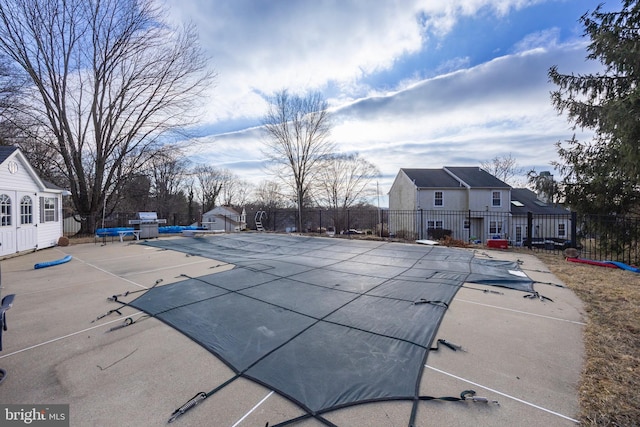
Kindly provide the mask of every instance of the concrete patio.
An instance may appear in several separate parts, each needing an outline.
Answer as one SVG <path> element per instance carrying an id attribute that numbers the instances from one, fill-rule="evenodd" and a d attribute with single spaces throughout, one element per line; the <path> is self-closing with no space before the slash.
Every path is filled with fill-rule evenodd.
<path id="1" fill-rule="evenodd" d="M 181 274 L 197 277 L 231 269 L 233 265 L 202 257 L 146 246 L 136 241 L 108 241 L 48 249 L 2 260 L 2 295 L 16 294 L 14 305 L 7 313 L 8 331 L 4 332 L 0 366 L 9 373 L 0 387 L 0 402 L 7 404 L 70 404 L 70 426 L 153 426 L 166 424 L 172 412 L 201 390 L 207 392 L 235 375 L 232 370 L 202 347 L 165 324 L 129 307 L 96 320 L 117 306 L 106 297 L 128 291 L 144 290 L 161 280 L 159 287 L 182 279 Z M 481 250 L 475 256 L 522 262 L 521 269 L 535 281 L 536 291 L 552 300 L 523 298 L 523 292 L 469 283 L 460 289 L 446 313 L 437 335 L 462 346 L 465 352 L 431 351 L 422 379 L 421 394 L 433 396 L 457 396 L 461 390 L 473 389 L 490 403 L 427 401 L 418 403 L 416 426 L 452 426 L 489 425 L 493 426 L 574 425 L 578 407 L 577 388 L 582 367 L 584 315 L 579 299 L 559 282 L 534 255 L 504 251 Z M 295 404 L 262 386 L 241 378 L 177 419 L 173 425 L 194 426 L 271 426 L 305 414 Z M 412 402 L 392 401 L 345 408 L 324 416 L 338 426 L 408 426 Z M 69 263 L 36 270 L 34 264 L 61 258 L 68 254 L 74 258 Z M 312 418 L 296 424 L 302 426 L 323 425 Z M 136 323 L 110 332 L 129 318 Z"/>

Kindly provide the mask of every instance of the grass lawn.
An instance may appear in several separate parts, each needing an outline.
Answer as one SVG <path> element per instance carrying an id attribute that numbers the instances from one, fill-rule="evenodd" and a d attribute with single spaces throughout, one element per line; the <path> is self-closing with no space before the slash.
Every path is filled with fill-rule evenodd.
<path id="1" fill-rule="evenodd" d="M 640 274 L 623 270 L 567 262 L 561 254 L 536 252 L 536 254 L 560 280 L 575 292 L 584 303 L 588 318 L 584 337 L 586 357 L 579 393 L 581 411 L 580 420 L 583 425 L 594 426 L 640 426 L 640 400 L 634 391 L 640 389 Z"/>

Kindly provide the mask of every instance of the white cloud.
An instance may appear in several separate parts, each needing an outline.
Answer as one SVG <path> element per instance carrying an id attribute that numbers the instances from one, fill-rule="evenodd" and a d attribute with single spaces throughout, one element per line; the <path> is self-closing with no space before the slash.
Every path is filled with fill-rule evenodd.
<path id="1" fill-rule="evenodd" d="M 549 163 L 557 157 L 554 145 L 557 141 L 568 139 L 573 133 L 565 117 L 557 115 L 551 104 L 549 92 L 555 88 L 548 82 L 547 71 L 553 65 L 558 65 L 562 72 L 592 72 L 598 65 L 585 63 L 584 45 L 566 45 L 547 49 L 539 49 L 502 57 L 481 65 L 422 81 L 396 93 L 364 98 L 338 109 L 334 113 L 333 139 L 342 151 L 356 151 L 381 168 L 385 177 L 379 181 L 381 189 L 388 190 L 395 175 L 400 168 L 422 167 L 437 168 L 447 165 L 475 166 L 496 156 L 512 154 L 521 166 L 528 168 L 550 169 Z M 261 134 L 258 127 L 244 131 L 203 138 L 198 156 L 211 159 L 222 166 L 231 168 L 235 166 L 255 182 L 265 178 L 265 173 L 260 167 Z"/>
<path id="2" fill-rule="evenodd" d="M 261 94 L 269 94 L 285 87 L 293 91 L 325 88 L 329 83 L 342 88 L 342 97 L 371 95 L 369 87 L 360 83 L 362 78 L 384 70 L 390 70 L 400 59 L 423 50 L 426 37 L 441 36 L 449 32 L 460 18 L 482 12 L 501 16 L 513 9 L 517 9 L 540 2 L 535 0 L 406 0 L 401 2 L 379 1 L 373 6 L 370 2 L 321 0 L 317 1 L 187 0 L 172 2 L 167 0 L 171 16 L 176 22 L 193 21 L 199 30 L 201 42 L 211 55 L 212 64 L 220 75 L 206 115 L 210 122 L 260 116 L 266 108 Z"/>

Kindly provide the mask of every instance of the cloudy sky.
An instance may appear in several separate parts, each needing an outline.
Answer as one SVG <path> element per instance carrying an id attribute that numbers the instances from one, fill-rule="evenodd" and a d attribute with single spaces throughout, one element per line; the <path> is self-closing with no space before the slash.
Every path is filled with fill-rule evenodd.
<path id="1" fill-rule="evenodd" d="M 267 107 L 266 98 L 285 88 L 292 92 L 320 91 L 331 104 L 333 129 L 332 138 L 341 152 L 357 152 L 382 170 L 379 185 L 381 193 L 386 193 L 400 168 L 439 168 L 443 166 L 476 166 L 495 157 L 512 155 L 523 169 L 551 170 L 550 162 L 558 158 L 554 144 L 574 134 L 570 124 L 551 107 L 549 92 L 555 88 L 548 81 L 548 69 L 555 64 L 563 74 L 596 72 L 601 65 L 585 59 L 587 42 L 578 18 L 604 1 L 606 10 L 621 9 L 618 0 L 165 0 L 171 20 L 195 23 L 202 43 L 218 76 L 203 117 L 203 125 L 194 131 L 198 141 L 191 154 L 192 160 L 228 169 L 254 183 L 270 178 L 263 169 L 262 134 L 258 127 Z"/>

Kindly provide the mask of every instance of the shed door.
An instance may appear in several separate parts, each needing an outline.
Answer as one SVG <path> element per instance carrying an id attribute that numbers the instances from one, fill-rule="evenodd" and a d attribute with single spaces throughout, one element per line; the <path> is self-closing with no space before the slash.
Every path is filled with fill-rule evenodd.
<path id="1" fill-rule="evenodd" d="M 15 203 L 16 193 L 13 191 L 0 190 L 0 256 L 16 253 L 16 240 Z"/>
<path id="2" fill-rule="evenodd" d="M 16 226 L 17 230 L 16 237 L 17 252 L 37 248 L 37 236 L 36 215 L 38 211 L 36 208 L 37 197 L 33 194 L 17 192 L 15 213 L 16 212 Z"/>

